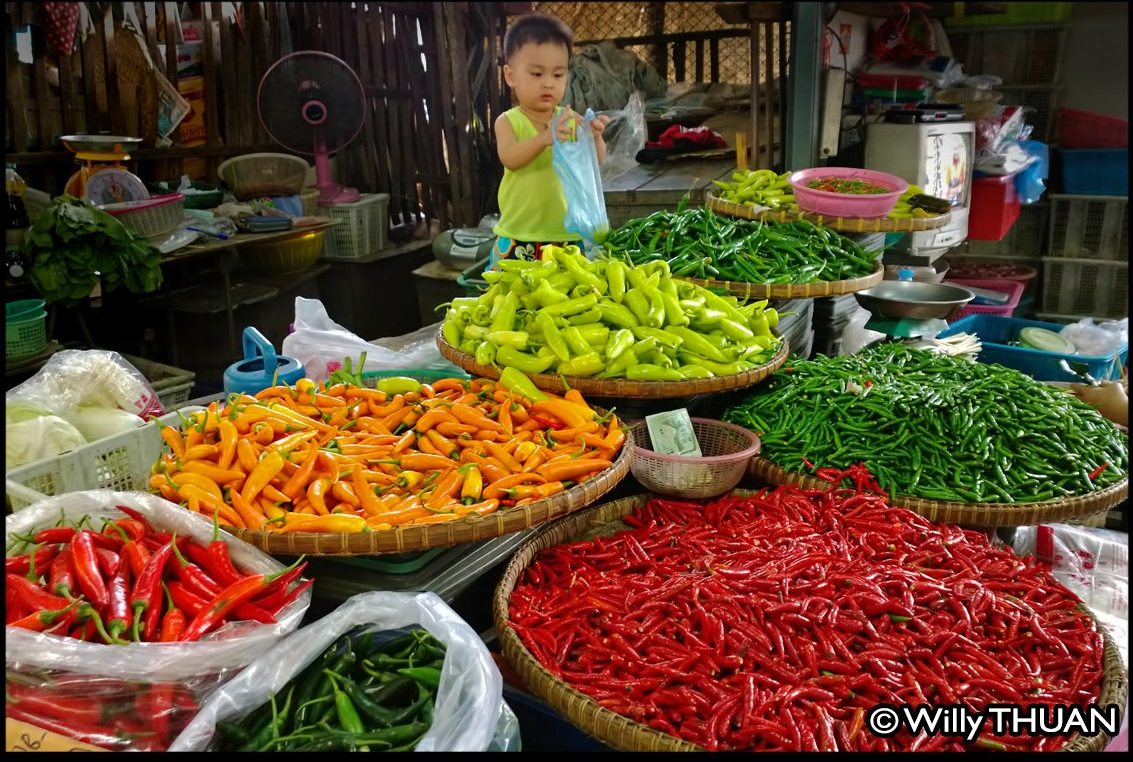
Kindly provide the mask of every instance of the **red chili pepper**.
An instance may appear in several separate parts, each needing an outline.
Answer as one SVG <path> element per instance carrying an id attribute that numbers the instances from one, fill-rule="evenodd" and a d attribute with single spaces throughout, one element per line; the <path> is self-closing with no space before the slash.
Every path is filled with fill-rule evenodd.
<path id="1" fill-rule="evenodd" d="M 299 567 L 294 567 L 270 584 L 263 593 L 253 598 L 255 604 L 274 614 L 279 612 L 282 608 L 287 595 L 287 589 L 293 581 L 299 578 L 303 570 Z"/>
<path id="2" fill-rule="evenodd" d="M 177 577 L 196 593 L 203 596 L 215 596 L 225 587 L 215 580 L 198 565 L 190 562 L 185 558 L 179 545 L 184 543 L 187 548 L 194 544 L 187 538 L 182 538 L 180 542 L 173 542 L 173 552 L 177 562 L 171 563 Z"/>
<path id="3" fill-rule="evenodd" d="M 29 686 L 10 681 L 6 686 L 8 696 L 7 707 L 15 706 L 30 713 L 62 720 L 75 720 L 93 725 L 100 725 L 106 722 L 105 705 L 100 706 L 98 702 L 93 702 L 86 698 L 60 695 L 48 689 Z"/>
<path id="4" fill-rule="evenodd" d="M 81 604 L 76 600 L 70 602 L 64 607 L 54 610 L 42 610 L 11 622 L 7 622 L 7 626 L 12 626 L 39 632 L 43 632 L 55 626 L 60 621 L 69 622 L 74 621 L 76 612 Z"/>
<path id="5" fill-rule="evenodd" d="M 1092 481 L 1094 480 L 1104 472 L 1109 466 L 1109 462 L 1103 462 L 1103 464 L 1098 467 L 1088 475 L 1089 480 Z"/>
<path id="6" fill-rule="evenodd" d="M 39 548 L 33 553 L 26 553 L 6 558 L 6 572 L 23 576 L 27 575 L 33 570 L 33 564 L 36 572 L 41 574 L 60 550 L 54 546 L 48 545 Z"/>
<path id="7" fill-rule="evenodd" d="M 136 579 L 140 576 L 145 567 L 146 563 L 153 553 L 143 544 L 135 540 L 131 540 L 124 545 L 122 549 L 122 554 L 129 564 L 132 576 Z"/>
<path id="8" fill-rule="evenodd" d="M 17 593 L 22 603 L 33 610 L 55 610 L 63 608 L 70 604 L 71 600 L 48 592 L 38 585 L 24 577 L 13 574 L 6 574 L 6 585 Z"/>
<path id="9" fill-rule="evenodd" d="M 168 588 L 163 585 L 167 602 L 167 609 L 162 621 L 162 626 L 160 638 L 160 642 L 175 642 L 179 640 L 187 623 L 185 613 L 177 607 Z"/>
<path id="10" fill-rule="evenodd" d="M 130 604 L 133 609 L 133 641 L 153 642 L 158 632 L 161 616 L 161 586 L 164 569 L 173 552 L 172 540 L 151 555 L 142 572 L 136 579 L 130 598 Z"/>
<path id="11" fill-rule="evenodd" d="M 115 638 L 122 633 L 130 629 L 132 622 L 131 609 L 129 597 L 130 593 L 130 567 L 128 563 L 120 563 L 117 571 L 107 583 L 109 602 L 107 612 L 109 619 L 107 623 L 107 631 Z"/>
<path id="12" fill-rule="evenodd" d="M 226 588 L 210 602 L 207 609 L 194 617 L 182 635 L 182 640 L 187 641 L 197 640 L 202 636 L 221 624 L 225 617 L 237 607 L 249 601 L 269 587 L 272 582 L 295 567 L 304 568 L 305 563 L 301 557 L 290 567 L 270 575 L 257 574 L 249 576 Z"/>
<path id="13" fill-rule="evenodd" d="M 148 524 L 144 521 L 132 518 L 118 519 L 110 522 L 104 531 L 104 533 L 114 532 L 116 534 L 108 536 L 118 536 L 125 535 L 124 540 L 129 541 L 137 542 L 143 539 L 146 535 L 148 531 Z"/>
<path id="14" fill-rule="evenodd" d="M 114 731 L 97 724 L 82 722 L 75 718 L 64 720 L 46 716 L 9 703 L 6 708 L 7 716 L 72 739 L 111 750 L 124 750 L 131 747 L 130 739 L 119 735 Z"/>
<path id="15" fill-rule="evenodd" d="M 51 561 L 48 573 L 48 588 L 53 594 L 69 598 L 75 597 L 75 586 L 73 565 L 70 550 L 66 549 L 60 553 Z"/>
<path id="16" fill-rule="evenodd" d="M 220 586 L 227 586 L 245 576 L 236 570 L 228 555 L 228 544 L 220 539 L 212 541 L 207 548 L 195 543 L 187 543 L 185 549 L 190 558 L 199 566 Z"/>
<path id="17" fill-rule="evenodd" d="M 98 567 L 103 577 L 108 578 L 117 573 L 119 567 L 122 563 L 122 558 L 118 553 L 103 547 L 95 547 L 95 553 Z M 92 533 L 91 537 L 101 536 Z"/>
<path id="18" fill-rule="evenodd" d="M 168 682 L 154 683 L 150 689 L 150 708 L 149 715 L 152 719 L 153 727 L 158 742 L 166 748 L 172 741 L 172 716 L 175 710 L 173 701 L 175 685 Z"/>

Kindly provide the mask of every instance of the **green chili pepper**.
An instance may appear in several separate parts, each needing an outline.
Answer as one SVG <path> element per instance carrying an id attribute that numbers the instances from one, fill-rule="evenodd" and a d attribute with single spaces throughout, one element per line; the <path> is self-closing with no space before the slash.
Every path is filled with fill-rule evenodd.
<path id="1" fill-rule="evenodd" d="M 589 344 L 583 336 L 578 327 L 571 326 L 562 330 L 562 335 L 571 351 L 574 356 L 584 355 L 590 352 L 591 348 Z"/>
<path id="2" fill-rule="evenodd" d="M 550 368 L 554 361 L 554 355 L 547 357 L 540 357 L 505 346 L 497 350 L 495 360 L 499 365 L 514 368 L 527 374 L 539 374 Z"/>
<path id="3" fill-rule="evenodd" d="M 557 372 L 564 376 L 575 376 L 582 377 L 593 376 L 602 370 L 604 366 L 603 361 L 597 351 L 588 351 L 558 365 Z"/>
<path id="4" fill-rule="evenodd" d="M 560 361 L 565 361 L 569 359 L 571 354 L 567 344 L 552 317 L 548 314 L 541 312 L 536 315 L 535 321 L 537 326 L 542 330 L 545 341 Z"/>
<path id="5" fill-rule="evenodd" d="M 488 341 L 494 344 L 498 347 L 503 346 L 507 346 L 521 350 L 527 348 L 529 337 L 529 333 L 525 331 L 508 330 L 490 331 L 487 336 Z"/>

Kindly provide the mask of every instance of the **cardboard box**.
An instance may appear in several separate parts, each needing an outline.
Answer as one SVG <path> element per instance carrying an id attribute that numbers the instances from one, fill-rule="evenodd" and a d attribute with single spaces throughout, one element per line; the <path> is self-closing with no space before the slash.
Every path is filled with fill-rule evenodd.
<path id="1" fill-rule="evenodd" d="M 205 107 L 205 83 L 203 77 L 191 77 L 178 80 L 178 90 L 190 105 L 192 109 L 180 124 L 181 136 L 180 144 L 187 147 L 206 145 L 206 132 L 204 115 Z M 207 162 L 202 158 L 191 158 L 183 160 L 183 172 L 193 179 L 207 179 Z"/>
<path id="2" fill-rule="evenodd" d="M 204 46 L 203 42 L 188 42 L 177 46 L 177 75 L 179 79 L 203 76 L 203 54 Z M 164 71 L 166 48 L 165 44 L 158 44 L 158 49 L 161 60 L 156 64 Z"/>

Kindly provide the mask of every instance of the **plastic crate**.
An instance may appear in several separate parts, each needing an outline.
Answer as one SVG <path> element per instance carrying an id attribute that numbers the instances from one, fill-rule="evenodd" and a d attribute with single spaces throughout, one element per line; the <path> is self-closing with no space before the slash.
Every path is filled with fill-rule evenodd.
<path id="1" fill-rule="evenodd" d="M 1128 166 L 1128 148 L 1117 149 L 1075 149 L 1058 151 L 1061 164 L 1062 178 L 1062 188 L 1067 194 L 1084 195 L 1128 196 L 1129 171 Z"/>
<path id="2" fill-rule="evenodd" d="M 1049 224 L 1050 204 L 1046 200 L 1032 204 L 1021 205 L 1019 216 L 1003 238 L 998 241 L 984 241 L 972 240 L 967 242 L 967 253 L 975 257 L 992 259 L 1002 257 L 1013 258 L 1031 258 L 1037 263 L 1044 254 Z"/>
<path id="3" fill-rule="evenodd" d="M 325 259 L 359 259 L 375 253 L 386 247 L 387 243 L 389 216 L 388 212 L 389 194 L 362 194 L 358 202 L 317 207 L 317 215 L 331 218 L 339 223 L 328 229 L 322 256 Z"/>
<path id="4" fill-rule="evenodd" d="M 46 311 L 42 308 L 29 312 L 25 312 L 13 319 L 6 318 L 5 322 L 6 340 L 6 350 L 5 357 L 8 362 L 21 360 L 39 355 L 47 348 L 46 319 Z"/>
<path id="5" fill-rule="evenodd" d="M 194 372 L 159 363 L 148 359 L 122 354 L 123 358 L 135 367 L 150 383 L 166 411 L 172 413 L 188 401 L 195 378 Z"/>
<path id="6" fill-rule="evenodd" d="M 161 455 L 163 446 L 160 432 L 163 425 L 179 426 L 180 415 L 174 412 L 132 430 L 101 439 L 65 454 L 6 471 L 6 478 L 46 496 L 55 496 L 69 492 L 96 489 L 109 489 L 119 491 L 147 491 L 151 469 Z M 14 511 L 32 503 L 15 494 L 8 494 L 8 501 Z"/>
<path id="7" fill-rule="evenodd" d="M 1062 361 L 1085 364 L 1090 375 L 1098 379 L 1119 379 L 1128 354 L 1128 349 L 1102 357 L 1084 356 L 1043 351 L 1009 344 L 1017 339 L 1022 328 L 1035 327 L 1060 332 L 1063 326 L 1057 323 L 981 314 L 976 314 L 953 323 L 936 338 L 944 338 L 961 332 L 978 336 L 983 346 L 977 359 L 983 363 L 996 363 L 1019 371 L 1041 381 L 1077 381 L 1076 376 L 1060 367 Z"/>
<path id="8" fill-rule="evenodd" d="M 969 240 L 999 241 L 1004 238 L 1020 214 L 1020 200 L 1014 184 L 1014 175 L 975 178 L 972 183 L 972 196 L 968 224 L 968 236 Z"/>
<path id="9" fill-rule="evenodd" d="M 1054 118 L 1057 106 L 1057 87 L 1041 88 L 1016 87 L 1009 85 L 1002 85 L 997 88 L 1003 95 L 1000 105 L 1018 105 L 1034 110 L 1027 113 L 1025 121 L 1034 127 L 1031 137 L 1032 140 L 1049 143 L 1054 129 Z"/>
<path id="10" fill-rule="evenodd" d="M 1059 143 L 1062 148 L 1074 149 L 1128 148 L 1128 120 L 1085 111 L 1064 108 L 1059 110 Z"/>
<path id="11" fill-rule="evenodd" d="M 505 683 L 503 687 L 503 697 L 518 719 L 520 727 L 522 752 L 594 752 L 615 751 L 576 726 L 550 706 L 535 696 Z"/>
<path id="12" fill-rule="evenodd" d="M 1026 286 L 1024 282 L 1015 280 L 979 279 L 958 279 L 948 278 L 944 282 L 964 286 L 968 286 L 1006 293 L 1009 297 L 1008 301 L 1001 305 L 969 303 L 954 314 L 952 323 L 971 314 L 985 314 L 1007 316 L 1011 316 L 1018 305 Z"/>
<path id="13" fill-rule="evenodd" d="M 1059 258 L 1044 258 L 1043 288 L 1040 312 L 1069 318 L 1084 317 L 1107 318 L 1120 318 L 1128 315 L 1128 262 L 1120 262 Z"/>
<path id="14" fill-rule="evenodd" d="M 1075 259 L 1095 259 L 1128 262 L 1128 197 L 1112 197 L 1060 195 L 1052 195 L 1051 200 L 1051 209 L 1047 256 Z"/>

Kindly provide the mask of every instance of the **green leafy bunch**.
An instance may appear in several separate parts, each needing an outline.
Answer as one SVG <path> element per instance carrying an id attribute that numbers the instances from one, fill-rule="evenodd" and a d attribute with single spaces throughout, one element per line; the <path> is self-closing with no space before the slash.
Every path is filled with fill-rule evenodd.
<path id="1" fill-rule="evenodd" d="M 108 293 L 123 285 L 132 293 L 152 292 L 161 285 L 160 253 L 146 238 L 130 230 L 114 217 L 81 200 L 65 194 L 55 198 L 50 206 L 36 218 L 25 238 L 24 249 L 31 263 L 29 278 L 46 301 L 73 304 L 88 296 L 101 278 L 103 291 Z"/>

